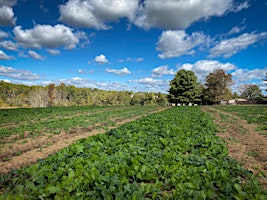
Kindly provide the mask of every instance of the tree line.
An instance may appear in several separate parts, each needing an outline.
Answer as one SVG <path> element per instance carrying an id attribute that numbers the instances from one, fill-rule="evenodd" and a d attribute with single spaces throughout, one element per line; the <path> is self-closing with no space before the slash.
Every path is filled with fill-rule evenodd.
<path id="1" fill-rule="evenodd" d="M 260 101 L 265 100 L 258 85 L 251 84 L 243 85 L 240 89 L 240 94 L 234 93 L 230 89 L 233 82 L 231 74 L 226 74 L 224 70 L 218 69 L 207 75 L 204 84 L 198 82 L 197 77 L 193 71 L 181 69 L 177 72 L 174 78 L 170 81 L 168 94 L 145 92 L 139 92 L 135 93 L 130 91 L 110 91 L 88 88 L 80 88 L 62 83 L 60 85 L 50 84 L 47 86 L 29 86 L 18 84 L 14 84 L 0 81 L 0 107 L 41 107 L 64 106 L 88 106 L 93 105 L 97 106 L 104 105 L 155 105 L 164 106 L 168 103 L 179 104 L 177 103 L 186 104 L 192 103 L 201 104 L 216 104 L 223 100 L 226 101 L 235 98 L 244 98 L 248 100 L 255 100 Z M 267 74 L 266 72 L 265 84 L 267 87 Z"/>
<path id="2" fill-rule="evenodd" d="M 130 91 L 108 91 L 96 89 L 88 88 L 78 88 L 74 86 L 61 83 L 60 85 L 50 84 L 47 86 L 27 86 L 25 85 L 8 83 L 0 80 L 0 107 L 41 107 L 64 106 L 89 106 L 93 105 L 97 106 L 106 105 L 154 105 L 165 106 L 167 103 L 167 99 L 166 94 L 159 93 L 143 92 L 139 92 L 135 93 Z"/>
<path id="3" fill-rule="evenodd" d="M 236 92 L 232 93 L 231 88 L 232 83 L 233 85 L 232 74 L 226 74 L 224 70 L 220 69 L 215 70 L 211 73 L 208 74 L 205 78 L 205 83 L 203 84 L 197 81 L 197 77 L 193 71 L 187 70 L 182 69 L 177 72 L 175 76 L 170 82 L 169 93 L 167 97 L 170 103 L 179 104 L 187 104 L 191 103 L 204 104 L 217 104 L 221 101 L 227 101 L 233 98 L 244 98 L 248 100 L 254 100 L 260 101 L 264 100 L 264 96 L 262 94 L 260 89 L 258 85 L 252 84 L 246 84 L 240 88 L 240 92 L 239 96 Z M 266 74 L 266 78 L 264 80 L 267 87 L 267 72 Z"/>

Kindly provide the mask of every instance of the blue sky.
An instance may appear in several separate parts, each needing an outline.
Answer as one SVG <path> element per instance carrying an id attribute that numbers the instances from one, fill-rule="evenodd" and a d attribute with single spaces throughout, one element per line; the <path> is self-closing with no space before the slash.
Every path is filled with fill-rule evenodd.
<path id="1" fill-rule="evenodd" d="M 138 91 L 167 92 L 170 81 L 179 69 L 185 69 L 194 71 L 199 81 L 203 82 L 207 74 L 218 68 L 224 69 L 228 73 L 232 74 L 234 82 L 232 89 L 238 92 L 243 84 L 257 84 L 264 90 L 263 79 L 267 70 L 267 0 L 247 0 L 243 1 L 231 0 L 121 0 L 0 0 L 0 79 L 8 82 L 31 85 L 46 85 L 50 83 L 58 84 L 62 83 L 74 85 L 78 87 L 88 87 L 109 90 L 123 90 Z"/>

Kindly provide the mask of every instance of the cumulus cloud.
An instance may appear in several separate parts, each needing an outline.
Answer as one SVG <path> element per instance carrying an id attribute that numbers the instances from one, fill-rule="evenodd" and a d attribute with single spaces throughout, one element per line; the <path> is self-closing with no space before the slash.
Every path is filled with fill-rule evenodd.
<path id="1" fill-rule="evenodd" d="M 128 68 L 124 67 L 124 68 L 118 70 L 114 69 L 106 69 L 106 72 L 111 73 L 122 76 L 122 75 L 126 75 L 131 74 L 131 73 Z"/>
<path id="2" fill-rule="evenodd" d="M 182 69 L 189 70 L 193 71 L 197 76 L 199 81 L 204 82 L 207 75 L 217 69 L 222 69 L 227 72 L 233 70 L 237 68 L 235 65 L 228 62 L 226 63 L 222 63 L 216 60 L 200 60 L 193 64 L 190 63 L 186 63 L 180 66 L 177 66 L 178 69 Z"/>
<path id="3" fill-rule="evenodd" d="M 162 77 L 164 75 L 175 75 L 176 72 L 172 69 L 168 70 L 168 65 L 163 65 L 165 66 L 160 66 L 156 68 L 155 67 L 152 71 L 152 77 Z"/>
<path id="4" fill-rule="evenodd" d="M 240 88 L 245 84 L 251 84 L 251 83 L 255 84 L 260 85 L 263 90 L 263 88 L 261 85 L 263 84 L 263 80 L 265 77 L 266 72 L 267 74 L 267 67 L 263 69 L 257 69 L 259 68 L 253 69 L 238 69 L 233 72 L 232 75 L 234 82 L 233 88 L 232 86 L 233 91 L 239 91 Z"/>
<path id="5" fill-rule="evenodd" d="M 28 53 L 29 57 L 30 57 L 37 60 L 44 60 L 45 58 L 36 52 L 31 50 L 29 50 Z"/>
<path id="6" fill-rule="evenodd" d="M 13 8 L 8 6 L 9 4 L 8 5 L 7 1 L 1 1 L 0 4 L 0 25 L 3 26 L 11 26 L 16 24 L 16 17 L 14 15 Z"/>
<path id="7" fill-rule="evenodd" d="M 267 68 L 263 69 L 255 69 L 251 70 L 247 69 L 238 69 L 232 73 L 232 75 L 236 81 L 241 82 L 249 82 L 256 79 L 259 80 L 263 80 L 265 77 L 266 72 L 267 74 Z"/>
<path id="8" fill-rule="evenodd" d="M 1 50 L 0 51 L 0 60 L 10 60 L 14 58 L 12 56 L 8 56 L 6 53 Z"/>
<path id="9" fill-rule="evenodd" d="M 127 18 L 132 23 L 139 27 L 146 29 L 150 29 L 151 27 L 155 27 L 172 30 L 181 30 L 185 29 L 195 22 L 201 20 L 206 20 L 213 16 L 221 16 L 229 12 L 238 12 L 249 7 L 248 2 L 238 3 L 234 3 L 234 0 L 219 0 L 221 1 L 207 0 L 204 1 L 196 0 L 132 0 L 71 0 L 59 6 L 60 18 L 58 19 L 72 26 L 91 28 L 94 28 L 100 30 L 106 30 L 112 27 L 107 23 L 117 21 L 121 18 Z"/>
<path id="10" fill-rule="evenodd" d="M 8 67 L 0 65 L 0 76 L 2 76 L 18 80 L 39 80 L 39 76 L 38 75 L 31 72 L 32 71 L 25 70 L 21 70 L 15 69 L 11 67 Z"/>
<path id="11" fill-rule="evenodd" d="M 94 61 L 99 64 L 102 64 L 109 63 L 109 62 L 105 55 L 101 54 L 100 55 L 95 57 Z"/>
<path id="12" fill-rule="evenodd" d="M 165 80 L 152 78 L 150 77 L 145 77 L 147 78 L 143 78 L 134 80 L 129 80 L 130 83 L 133 83 L 138 84 L 135 87 L 134 91 L 138 91 L 153 92 L 159 92 L 166 93 L 168 89 L 169 85 L 169 80 Z"/>
<path id="13" fill-rule="evenodd" d="M 203 1 L 197 0 L 183 1 L 185 0 L 147 0 L 143 2 L 143 6 L 139 8 L 138 16 L 136 17 L 135 22 L 136 25 L 143 28 L 148 29 L 152 27 L 157 27 L 167 29 L 184 29 L 190 26 L 192 23 L 202 19 L 207 19 L 212 16 L 221 16 L 231 9 L 233 5 L 233 0 L 219 0 L 221 1 L 207 0 Z"/>
<path id="14" fill-rule="evenodd" d="M 202 45 L 206 45 L 209 41 L 209 37 L 200 32 L 195 32 L 191 34 L 193 35 L 189 35 L 184 31 L 173 31 L 167 30 L 169 31 L 164 31 L 159 38 L 159 40 L 157 43 L 157 50 L 163 52 L 157 56 L 162 59 L 177 57 L 184 55 L 192 54 L 196 53 L 194 49 Z"/>
<path id="15" fill-rule="evenodd" d="M 18 49 L 18 44 L 17 44 L 13 42 L 8 40 L 9 41 L 4 41 L 0 42 L 0 47 L 4 48 L 11 51 L 17 51 Z"/>
<path id="16" fill-rule="evenodd" d="M 0 30 L 0 40 L 4 39 L 4 38 L 8 37 L 8 34 L 5 32 Z"/>
<path id="17" fill-rule="evenodd" d="M 131 80 L 130 82 L 132 82 L 142 84 L 154 86 L 156 85 L 161 86 L 165 85 L 164 86 L 168 85 L 168 81 L 159 79 L 155 79 L 150 77 L 145 77 L 147 78 L 143 78 L 135 80 Z"/>
<path id="18" fill-rule="evenodd" d="M 61 53 L 59 50 L 53 49 L 47 49 L 47 51 L 48 51 L 50 55 L 55 55 L 53 56 L 58 55 Z"/>
<path id="19" fill-rule="evenodd" d="M 65 4 L 59 6 L 60 15 L 60 20 L 67 24 L 74 26 L 92 28 L 105 30 L 111 28 L 106 22 L 116 21 L 120 18 L 125 17 L 131 20 L 133 20 L 135 12 L 138 7 L 138 0 L 70 0 Z"/>
<path id="20" fill-rule="evenodd" d="M 16 26 L 13 31 L 15 36 L 16 41 L 22 46 L 24 47 L 35 48 L 40 48 L 44 47 L 49 48 L 56 48 L 63 47 L 66 49 L 72 49 L 76 47 L 79 42 L 80 36 L 79 38 L 80 33 L 74 33 L 72 29 L 66 26 L 58 24 L 58 25 L 53 26 L 49 25 L 37 25 L 32 29 L 28 29 L 24 30 L 23 31 L 21 26 Z"/>
<path id="21" fill-rule="evenodd" d="M 215 57 L 222 56 L 226 58 L 228 58 L 232 56 L 242 50 L 246 49 L 248 46 L 253 44 L 263 39 L 266 39 L 267 37 L 267 32 L 263 32 L 258 34 L 256 33 L 245 33 L 237 37 L 224 40 L 221 41 L 210 50 L 210 57 Z"/>

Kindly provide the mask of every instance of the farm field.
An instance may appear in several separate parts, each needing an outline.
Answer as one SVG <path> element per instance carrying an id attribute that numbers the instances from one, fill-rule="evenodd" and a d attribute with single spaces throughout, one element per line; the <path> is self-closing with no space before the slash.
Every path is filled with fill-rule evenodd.
<path id="1" fill-rule="evenodd" d="M 243 167 L 253 172 L 261 183 L 263 187 L 267 189 L 267 121 L 267 106 L 261 105 L 251 105 L 247 106 L 244 105 L 240 106 L 203 106 L 202 110 L 209 113 L 214 117 L 214 121 L 218 126 L 218 135 L 225 140 L 230 156 L 237 160 Z"/>
<path id="2" fill-rule="evenodd" d="M 215 134 L 218 130 L 210 114 L 204 113 L 212 110 L 206 110 L 202 112 L 200 107 L 174 107 L 163 111 L 152 114 L 120 126 L 115 129 L 108 130 L 105 134 L 100 134 L 79 140 L 75 143 L 44 159 L 34 164 L 1 176 L 2 194 L 0 198 L 15 199 L 143 199 L 263 199 L 267 199 L 267 192 L 260 187 L 256 178 L 251 172 L 242 168 L 235 160 L 228 156 L 228 151 L 223 140 Z"/>
<path id="3" fill-rule="evenodd" d="M 30 163 L 35 163 L 38 159 L 47 157 L 49 154 L 57 152 L 60 149 L 69 145 L 73 142 L 81 138 L 84 138 L 95 134 L 102 133 L 111 128 L 154 112 L 156 112 L 167 108 L 148 106 L 105 106 L 98 107 L 94 106 L 88 107 L 58 107 L 53 108 L 9 109 L 0 110 L 0 174 L 5 173 L 14 168 L 19 168 Z"/>

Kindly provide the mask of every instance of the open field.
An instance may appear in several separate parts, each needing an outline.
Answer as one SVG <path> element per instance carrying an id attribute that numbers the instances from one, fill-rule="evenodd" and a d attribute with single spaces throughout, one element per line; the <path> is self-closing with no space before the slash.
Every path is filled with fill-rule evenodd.
<path id="1" fill-rule="evenodd" d="M 82 139 L 52 155 L 46 159 L 40 160 L 35 164 L 1 176 L 2 198 L 15 199 L 23 198 L 30 199 L 161 199 L 267 199 L 267 192 L 260 187 L 256 178 L 251 171 L 244 169 L 233 159 L 229 157 L 225 142 L 217 136 L 218 126 L 212 121 L 217 119 L 211 117 L 207 112 L 213 114 L 217 113 L 217 108 L 205 107 L 203 113 L 200 107 L 175 107 L 161 112 L 155 113 L 120 126 L 118 128 L 109 130 L 105 133 Z"/>
<path id="2" fill-rule="evenodd" d="M 149 114 L 166 108 L 159 107 L 133 106 L 96 107 L 90 106 L 92 107 L 73 107 L 51 108 L 38 108 L 24 109 L 0 110 L 0 174 L 6 173 L 12 169 L 21 167 L 28 164 L 36 162 L 39 159 L 47 157 L 48 155 L 56 152 L 60 149 L 68 146 L 75 141 L 79 139 L 88 137 L 95 134 L 102 133 L 109 129 L 117 126 L 120 124 L 128 122 Z"/>

